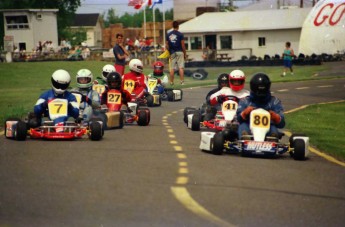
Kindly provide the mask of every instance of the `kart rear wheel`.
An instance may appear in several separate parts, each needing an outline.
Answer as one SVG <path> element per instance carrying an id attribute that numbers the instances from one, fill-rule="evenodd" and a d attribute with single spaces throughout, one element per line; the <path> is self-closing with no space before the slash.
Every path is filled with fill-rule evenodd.
<path id="1" fill-rule="evenodd" d="M 172 90 L 168 90 L 170 91 L 167 91 L 167 100 L 170 101 L 174 101 L 174 94 Z"/>
<path id="2" fill-rule="evenodd" d="M 152 95 L 148 95 L 146 98 L 147 104 L 148 107 L 152 107 L 154 104 L 154 97 Z"/>
<path id="3" fill-rule="evenodd" d="M 125 115 L 124 111 L 120 111 L 119 127 L 121 130 L 124 126 L 125 122 Z"/>
<path id="4" fill-rule="evenodd" d="M 104 120 L 100 117 L 94 117 L 96 118 L 92 118 L 91 121 L 92 123 L 92 121 L 96 121 L 100 123 L 102 127 L 102 137 L 104 135 L 105 127 Z"/>
<path id="5" fill-rule="evenodd" d="M 137 124 L 140 126 L 147 126 L 149 124 L 150 120 L 150 113 L 148 108 L 141 108 L 140 110 L 139 108 L 138 115 L 138 119 Z"/>
<path id="6" fill-rule="evenodd" d="M 26 139 L 27 135 L 27 126 L 25 122 L 23 121 L 18 121 L 17 125 L 16 126 L 15 135 L 15 139 L 19 141 L 22 141 Z"/>
<path id="7" fill-rule="evenodd" d="M 214 135 L 213 140 L 212 153 L 215 155 L 222 155 L 224 147 L 224 137 L 222 133 L 220 132 L 219 132 Z"/>
<path id="8" fill-rule="evenodd" d="M 183 112 L 183 119 L 186 124 L 187 124 L 188 120 L 188 114 L 189 114 L 193 113 L 196 109 L 197 108 L 187 107 L 186 107 Z"/>
<path id="9" fill-rule="evenodd" d="M 199 111 L 195 111 L 193 115 L 192 120 L 191 130 L 194 131 L 200 131 L 200 115 Z"/>
<path id="10" fill-rule="evenodd" d="M 293 146 L 294 150 L 293 155 L 292 155 L 295 160 L 303 160 L 307 159 L 305 157 L 305 141 L 302 139 L 295 139 L 293 142 Z"/>
<path id="11" fill-rule="evenodd" d="M 102 139 L 103 134 L 102 132 L 102 128 L 101 124 L 97 121 L 92 121 L 90 124 L 90 133 L 89 138 L 94 141 L 98 141 Z"/>

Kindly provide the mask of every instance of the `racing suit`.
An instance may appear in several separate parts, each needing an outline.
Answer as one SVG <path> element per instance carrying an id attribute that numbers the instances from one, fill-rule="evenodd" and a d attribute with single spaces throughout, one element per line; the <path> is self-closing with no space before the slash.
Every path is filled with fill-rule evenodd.
<path id="1" fill-rule="evenodd" d="M 280 116 L 280 121 L 278 122 L 273 122 L 271 118 L 270 131 L 266 134 L 270 135 L 274 135 L 278 136 L 278 128 L 283 128 L 285 125 L 285 120 L 283 107 L 280 100 L 269 93 L 266 96 L 263 100 L 258 100 L 252 92 L 251 91 L 250 96 L 240 100 L 238 108 L 236 114 L 237 114 L 237 118 L 240 124 L 238 130 L 238 134 L 241 138 L 242 133 L 245 132 L 249 133 L 250 132 L 249 123 L 249 118 L 248 116 L 245 120 L 241 114 L 246 108 L 250 106 L 254 107 L 254 109 L 258 108 L 262 108 L 268 111 L 273 111 Z"/>
<path id="2" fill-rule="evenodd" d="M 122 83 L 121 90 L 126 90 L 135 95 L 135 98 L 142 98 L 143 96 L 147 91 L 146 80 L 147 80 L 145 75 L 143 74 L 137 74 L 136 72 L 132 72 L 131 70 L 131 72 L 124 74 L 122 79 Z"/>
<path id="3" fill-rule="evenodd" d="M 79 117 L 88 122 L 91 118 L 93 115 L 97 115 L 100 108 L 100 96 L 98 92 L 94 90 L 93 91 L 91 86 L 90 88 L 76 88 L 71 91 L 72 92 L 77 92 L 81 94 L 82 95 L 82 99 L 79 106 L 80 113 Z"/>
<path id="4" fill-rule="evenodd" d="M 164 92 L 164 87 L 168 84 L 169 80 L 167 74 L 163 73 L 162 75 L 157 75 L 153 73 L 150 73 L 148 76 L 148 78 L 154 78 L 158 79 L 157 89 L 158 93 L 159 94 L 163 94 Z"/>
<path id="5" fill-rule="evenodd" d="M 68 116 L 65 116 L 59 117 L 53 120 L 54 124 L 57 125 L 63 125 L 65 121 L 67 121 L 68 117 L 78 118 L 79 114 L 79 107 L 75 96 L 71 93 L 67 91 L 66 91 L 62 94 L 55 94 L 54 90 L 52 89 L 51 89 L 41 94 L 34 107 L 34 112 L 37 117 L 41 118 L 43 114 L 45 117 L 49 117 L 48 107 L 48 103 L 55 99 L 59 98 L 60 99 L 66 99 L 68 102 Z"/>

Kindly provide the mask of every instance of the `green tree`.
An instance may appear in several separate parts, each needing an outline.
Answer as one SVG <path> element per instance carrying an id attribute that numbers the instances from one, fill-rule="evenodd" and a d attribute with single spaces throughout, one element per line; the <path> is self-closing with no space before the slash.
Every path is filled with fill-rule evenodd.
<path id="1" fill-rule="evenodd" d="M 0 0 L 0 9 L 28 9 L 32 8 L 37 9 L 59 9 L 57 15 L 58 33 L 59 37 L 67 37 L 64 35 L 68 34 L 65 29 L 70 26 L 73 21 L 73 18 L 77 9 L 81 4 L 81 0 Z M 4 36 L 4 32 L 3 27 L 4 29 L 3 13 L 0 13 L 0 37 Z M 3 46 L 3 39 L 1 38 L 1 46 Z"/>

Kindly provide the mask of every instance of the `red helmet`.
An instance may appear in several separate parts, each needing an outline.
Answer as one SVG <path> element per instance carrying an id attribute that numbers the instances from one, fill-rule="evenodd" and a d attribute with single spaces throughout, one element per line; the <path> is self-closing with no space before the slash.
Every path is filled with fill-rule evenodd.
<path id="1" fill-rule="evenodd" d="M 234 70 L 230 73 L 229 78 L 229 85 L 231 89 L 235 91 L 239 91 L 243 89 L 245 84 L 245 75 L 243 71 L 239 70 Z"/>
<path id="2" fill-rule="evenodd" d="M 158 61 L 153 64 L 154 72 L 153 70 L 154 75 L 158 75 L 159 76 L 163 75 L 164 65 L 161 61 Z"/>

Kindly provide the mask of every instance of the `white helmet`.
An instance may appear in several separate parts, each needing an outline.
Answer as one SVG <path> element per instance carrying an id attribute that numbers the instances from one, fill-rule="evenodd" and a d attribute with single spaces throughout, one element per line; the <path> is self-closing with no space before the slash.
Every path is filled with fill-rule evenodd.
<path id="1" fill-rule="evenodd" d="M 231 89 L 235 91 L 239 91 L 243 89 L 245 84 L 245 77 L 246 79 L 244 72 L 240 70 L 233 70 L 229 75 L 229 85 Z"/>
<path id="2" fill-rule="evenodd" d="M 68 87 L 69 87 L 71 79 L 70 75 L 66 70 L 60 69 L 58 70 L 56 70 L 52 75 L 51 82 L 52 80 L 52 87 L 55 93 L 58 94 L 63 94 Z"/>
<path id="3" fill-rule="evenodd" d="M 108 64 L 104 66 L 102 70 L 102 77 L 104 81 L 107 81 L 107 77 L 109 73 L 114 72 L 116 72 L 116 70 L 114 66 L 110 64 Z"/>
<path id="4" fill-rule="evenodd" d="M 132 59 L 131 61 L 130 59 L 129 65 L 129 69 L 132 71 L 134 71 L 138 73 L 142 73 L 143 71 L 143 64 L 141 60 L 137 59 Z"/>
<path id="5" fill-rule="evenodd" d="M 77 72 L 76 79 L 77 87 L 82 88 L 90 88 L 92 86 L 93 82 L 93 76 L 90 70 L 86 69 L 81 69 Z"/>

